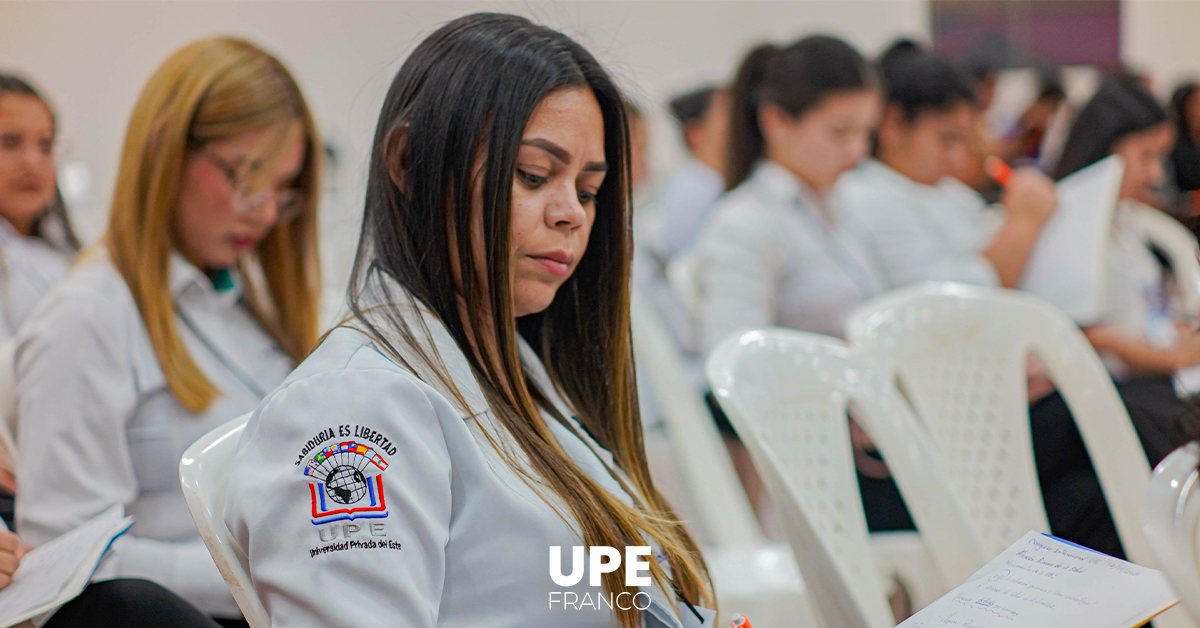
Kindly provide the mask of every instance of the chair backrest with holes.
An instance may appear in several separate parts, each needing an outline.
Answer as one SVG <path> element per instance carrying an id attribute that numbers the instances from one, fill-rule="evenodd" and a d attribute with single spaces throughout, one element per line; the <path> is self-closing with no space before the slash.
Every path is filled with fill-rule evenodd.
<path id="1" fill-rule="evenodd" d="M 1196 470 L 1200 460 L 1200 444 L 1189 443 L 1167 456 L 1154 471 L 1147 492 L 1143 511 L 1145 533 L 1158 559 L 1159 564 L 1179 596 L 1184 607 L 1195 621 L 1200 622 L 1200 557 L 1197 553 L 1197 535 L 1200 530 L 1200 473 Z"/>
<path id="2" fill-rule="evenodd" d="M 248 560 L 223 520 L 230 466 L 241 436 L 250 417 L 246 414 L 217 428 L 199 439 L 184 452 L 180 464 L 180 479 L 186 503 L 203 540 L 247 622 L 253 628 L 270 628 L 270 619 L 255 591 L 249 572 Z"/>
<path id="3" fill-rule="evenodd" d="M 893 391 L 891 395 L 862 356 L 837 339 L 789 330 L 752 330 L 723 342 L 708 360 L 708 376 L 714 392 L 752 454 L 784 516 L 784 526 L 818 611 L 828 626 L 889 626 L 893 624 L 874 560 L 868 548 L 865 518 L 860 500 L 849 435 L 847 411 L 851 403 L 867 430 L 884 435 L 889 445 L 883 456 L 906 470 L 901 487 L 908 494 L 920 493 L 946 506 L 936 518 L 917 522 L 924 532 L 946 537 L 947 552 L 932 552 L 946 582 L 959 582 L 984 563 L 985 557 L 976 553 L 965 518 L 952 498 L 934 450 L 914 432 L 915 422 Z"/>
<path id="4" fill-rule="evenodd" d="M 1098 475 L 1127 555 L 1136 561 L 1153 561 L 1140 526 L 1141 503 L 1150 469 L 1124 406 L 1099 358 L 1076 325 L 1051 306 L 1030 295 L 1016 291 L 947 284 L 921 284 L 888 293 L 859 308 L 847 322 L 847 339 L 863 350 L 888 378 L 895 378 L 943 454 L 951 480 L 988 555 L 997 554 L 1030 529 L 1049 532 L 1033 457 L 1026 387 L 1026 358 L 1031 352 L 1041 359 L 1073 414 Z"/>

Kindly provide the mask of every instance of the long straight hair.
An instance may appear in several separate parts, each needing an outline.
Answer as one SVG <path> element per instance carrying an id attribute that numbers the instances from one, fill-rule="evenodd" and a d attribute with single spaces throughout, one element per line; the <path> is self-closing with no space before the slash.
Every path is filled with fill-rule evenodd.
<path id="1" fill-rule="evenodd" d="M 194 363 L 176 329 L 174 302 L 169 286 L 169 261 L 173 246 L 171 223 L 186 157 L 207 143 L 265 129 L 300 124 L 306 143 L 304 163 L 296 185 L 305 193 L 305 207 L 297 219 L 273 228 L 258 248 L 255 258 L 245 262 L 258 268 L 243 268 L 248 306 L 285 351 L 298 363 L 316 343 L 319 279 L 316 243 L 316 211 L 320 144 L 310 112 L 293 77 L 277 59 L 244 40 L 220 37 L 196 41 L 175 52 L 153 73 L 135 105 L 127 131 L 106 238 L 112 261 L 131 289 L 170 389 L 183 407 L 195 413 L 206 409 L 220 392 Z M 253 284 L 258 269 L 265 278 L 265 287 Z"/>
<path id="2" fill-rule="evenodd" d="M 568 511 L 559 515 L 578 524 L 586 545 L 645 545 L 643 532 L 655 540 L 667 556 L 677 590 L 692 602 L 714 602 L 699 549 L 652 484 L 645 456 L 635 388 L 630 333 L 630 264 L 629 133 L 620 92 L 593 56 L 567 36 L 513 15 L 473 14 L 447 23 L 418 45 L 394 79 L 381 112 L 369 169 L 363 228 L 348 299 L 354 320 L 392 357 L 410 368 L 405 356 L 415 356 L 463 403 L 438 356 L 431 355 L 397 308 L 386 305 L 402 302 L 386 288 L 393 279 L 444 323 L 466 357 L 498 423 L 518 444 L 523 462 L 485 432 L 508 463 L 553 506 L 560 501 Z M 511 197 L 519 144 L 534 109 L 549 93 L 570 88 L 589 89 L 596 97 L 603 117 L 605 157 L 610 169 L 596 198 L 596 215 L 586 254 L 545 311 L 515 319 L 510 262 Z M 554 385 L 595 440 L 609 451 L 628 482 L 614 472 L 636 504 L 628 505 L 589 478 L 558 444 L 540 411 L 571 429 L 520 364 L 518 336 L 523 336 L 542 359 Z M 485 260 L 477 264 L 471 226 L 473 196 L 481 199 Z M 602 576 L 606 592 L 631 591 L 616 572 Z M 623 627 L 640 626 L 640 610 L 616 610 Z M 652 560 L 651 575 L 667 592 L 672 590 L 664 570 Z"/>
<path id="3" fill-rule="evenodd" d="M 727 160 L 726 189 L 734 189 L 749 176 L 755 164 L 766 152 L 766 141 L 759 123 L 760 108 L 767 104 L 776 105 L 796 119 L 818 106 L 831 94 L 873 88 L 875 81 L 871 68 L 858 51 L 842 40 L 822 34 L 804 38 L 782 49 L 767 43 L 748 52 L 739 69 L 731 93 L 730 143 Z"/>
<path id="4" fill-rule="evenodd" d="M 58 251 L 72 255 L 78 251 L 79 243 L 71 225 L 64 201 L 56 182 L 54 194 L 47 206 L 36 218 L 33 225 L 34 235 L 40 238 Z M 40 101 L 50 115 L 54 137 L 57 137 L 58 123 L 54 109 L 46 98 L 29 82 L 15 75 L 0 73 L 0 99 L 9 94 L 34 98 Z"/>
<path id="5" fill-rule="evenodd" d="M 1173 92 L 1170 103 L 1170 112 L 1177 129 L 1176 142 L 1171 154 L 1171 160 L 1174 167 L 1175 182 L 1181 191 L 1190 191 L 1200 189 L 1200 149 L 1197 145 L 1195 138 L 1199 129 L 1194 129 L 1188 119 L 1187 107 L 1190 101 L 1197 97 L 1198 84 L 1194 81 L 1188 81 L 1177 87 Z"/>
<path id="6" fill-rule="evenodd" d="M 1115 145 L 1123 138 L 1131 134 L 1147 130 L 1168 121 L 1168 114 L 1156 98 L 1132 79 L 1114 79 L 1105 82 L 1078 114 L 1069 132 L 1061 155 L 1054 169 L 1054 179 L 1060 179 L 1098 161 L 1111 153 Z"/>

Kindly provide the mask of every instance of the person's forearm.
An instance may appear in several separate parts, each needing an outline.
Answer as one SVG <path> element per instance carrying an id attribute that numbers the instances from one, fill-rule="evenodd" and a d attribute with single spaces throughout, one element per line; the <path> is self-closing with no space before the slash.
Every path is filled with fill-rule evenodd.
<path id="1" fill-rule="evenodd" d="M 1098 326 L 1085 329 L 1085 334 L 1098 352 L 1108 352 L 1114 354 L 1135 372 L 1143 374 L 1168 375 L 1185 366 L 1176 349 L 1156 347 L 1141 339 L 1114 328 L 1105 326 Z"/>
<path id="2" fill-rule="evenodd" d="M 1004 287 L 1015 288 L 1018 284 L 1026 264 L 1040 233 L 1042 225 L 1030 220 L 1017 218 L 1010 216 L 988 246 L 981 253 L 994 267 Z"/>

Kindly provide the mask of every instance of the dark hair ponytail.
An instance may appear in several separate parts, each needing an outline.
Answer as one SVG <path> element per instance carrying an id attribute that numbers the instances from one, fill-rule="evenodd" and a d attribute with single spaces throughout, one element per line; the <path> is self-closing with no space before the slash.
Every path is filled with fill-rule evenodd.
<path id="1" fill-rule="evenodd" d="M 1168 121 L 1168 114 L 1156 98 L 1135 81 L 1130 79 L 1119 79 L 1105 82 L 1079 113 L 1072 125 L 1059 160 L 1054 169 L 1054 179 L 1060 179 L 1098 161 L 1111 153 L 1115 144 L 1128 135 L 1146 130 Z"/>
<path id="2" fill-rule="evenodd" d="M 774 104 L 794 117 L 800 116 L 819 104 L 832 93 L 865 89 L 874 85 L 874 78 L 869 65 L 853 47 L 841 40 L 830 36 L 818 35 L 804 38 L 782 49 L 770 44 L 761 45 L 748 53 L 739 70 L 732 89 L 730 139 L 726 184 L 727 190 L 737 187 L 748 177 L 755 164 L 765 153 L 765 139 L 759 126 L 759 111 L 763 104 Z"/>

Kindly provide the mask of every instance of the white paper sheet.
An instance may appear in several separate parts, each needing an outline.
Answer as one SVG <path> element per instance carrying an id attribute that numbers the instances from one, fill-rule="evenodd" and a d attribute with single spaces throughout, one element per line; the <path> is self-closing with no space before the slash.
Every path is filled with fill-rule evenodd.
<path id="1" fill-rule="evenodd" d="M 0 626 L 7 627 L 37 616 L 74 598 L 82 592 L 99 561 L 114 539 L 128 529 L 133 520 L 124 516 L 121 506 L 114 506 L 90 521 L 33 550 L 24 556 L 11 584 L 0 591 Z"/>
<path id="2" fill-rule="evenodd" d="M 1104 313 L 1108 246 L 1124 168 L 1121 157 L 1110 156 L 1061 180 L 1056 187 L 1058 206 L 1043 228 L 1022 274 L 1018 287 L 1052 303 L 1078 323 L 1085 325 L 1096 323 Z"/>
<path id="3" fill-rule="evenodd" d="M 1177 603 L 1178 599 L 1161 573 L 1072 544 L 1050 536 L 1031 531 L 973 575 L 967 581 L 901 624 L 901 628 L 933 628 L 958 627 L 985 628 L 1133 628 Z"/>

